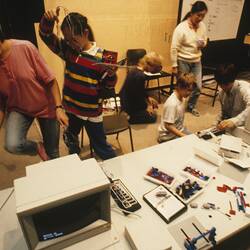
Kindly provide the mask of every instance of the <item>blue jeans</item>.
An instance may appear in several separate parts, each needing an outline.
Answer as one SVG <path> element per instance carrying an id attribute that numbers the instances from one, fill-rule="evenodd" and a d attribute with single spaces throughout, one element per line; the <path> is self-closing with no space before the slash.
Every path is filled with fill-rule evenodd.
<path id="1" fill-rule="evenodd" d="M 13 111 L 7 115 L 6 125 L 5 142 L 5 148 L 8 152 L 16 154 L 20 154 L 37 155 L 37 143 L 26 138 L 29 129 L 35 117 L 30 117 L 21 113 Z M 58 121 L 56 119 L 38 118 L 38 120 L 43 137 L 43 141 L 46 152 L 50 159 L 59 157 L 59 136 L 60 132 L 59 125 Z"/>
<path id="2" fill-rule="evenodd" d="M 190 110 L 194 109 L 198 100 L 198 98 L 201 92 L 202 84 L 202 67 L 201 62 L 192 63 L 180 60 L 178 60 L 178 71 L 184 73 L 193 73 L 196 79 L 196 85 L 189 98 L 187 106 L 187 109 Z"/>
<path id="3" fill-rule="evenodd" d="M 147 111 L 145 110 L 143 110 L 136 113 L 130 114 L 128 115 L 130 116 L 129 123 L 132 124 L 144 124 L 155 123 L 157 119 L 157 114 L 155 113 L 151 114 Z"/>
<path id="4" fill-rule="evenodd" d="M 83 126 L 85 129 L 88 135 L 91 144 L 94 150 L 99 157 L 104 160 L 107 159 L 115 157 L 116 155 L 110 144 L 107 143 L 105 134 L 102 122 L 94 123 L 96 122 L 89 122 L 91 121 L 81 119 L 74 115 L 70 113 L 67 113 L 67 114 L 69 118 L 69 125 L 67 129 L 64 133 L 64 141 L 67 146 L 69 150 L 69 154 L 80 153 L 79 141 L 78 136 Z"/>

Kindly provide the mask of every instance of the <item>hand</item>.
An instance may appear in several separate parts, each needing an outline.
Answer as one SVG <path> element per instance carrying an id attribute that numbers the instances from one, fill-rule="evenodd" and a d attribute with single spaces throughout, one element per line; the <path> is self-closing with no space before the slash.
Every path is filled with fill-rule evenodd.
<path id="1" fill-rule="evenodd" d="M 178 71 L 178 67 L 172 67 L 172 73 L 176 75 L 177 75 Z"/>
<path id="2" fill-rule="evenodd" d="M 54 10 L 50 10 L 46 11 L 44 15 L 47 20 L 50 21 L 56 21 L 57 23 L 59 22 L 59 18 L 57 17 L 59 17 L 59 13 L 60 9 L 58 6 L 54 12 Z"/>
<path id="3" fill-rule="evenodd" d="M 154 111 L 152 107 L 150 106 L 147 107 L 147 112 L 151 115 L 155 114 L 154 113 Z"/>
<path id="4" fill-rule="evenodd" d="M 197 45 L 198 49 L 201 49 L 205 47 L 205 41 L 203 39 L 199 39 L 198 41 L 197 39 Z"/>
<path id="5" fill-rule="evenodd" d="M 115 75 L 118 68 L 119 67 L 112 66 L 108 67 L 108 69 L 106 71 L 109 77 L 111 77 Z"/>
<path id="6" fill-rule="evenodd" d="M 222 130 L 228 128 L 234 128 L 235 126 L 235 124 L 229 119 L 225 120 L 224 120 L 220 122 L 217 126 L 218 129 Z"/>
<path id="7" fill-rule="evenodd" d="M 107 76 L 111 77 L 115 75 L 118 68 L 119 67 L 105 65 L 101 65 L 101 70 L 99 71 L 103 72 L 103 76 L 105 73 L 105 77 Z"/>
<path id="8" fill-rule="evenodd" d="M 56 115 L 57 119 L 62 127 L 65 129 L 67 126 L 68 128 L 69 122 L 69 121 L 68 117 L 65 113 L 63 109 L 59 108 L 57 109 L 56 110 Z"/>
<path id="9" fill-rule="evenodd" d="M 148 101 L 152 107 L 154 109 L 158 109 L 158 103 L 154 98 L 150 97 L 148 97 Z"/>

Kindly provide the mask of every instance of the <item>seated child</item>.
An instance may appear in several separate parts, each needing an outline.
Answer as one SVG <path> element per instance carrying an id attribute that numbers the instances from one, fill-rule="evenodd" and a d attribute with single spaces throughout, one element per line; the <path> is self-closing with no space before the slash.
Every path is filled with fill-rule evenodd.
<path id="1" fill-rule="evenodd" d="M 123 111 L 127 112 L 129 116 L 129 123 L 133 124 L 154 123 L 157 117 L 154 109 L 158 108 L 158 104 L 156 100 L 148 96 L 145 87 L 146 75 L 145 77 L 144 71 L 152 73 L 160 72 L 162 68 L 162 57 L 154 52 L 150 52 L 145 55 L 141 60 L 140 58 L 138 65 L 134 68 L 129 70 L 126 77 L 124 84 L 120 92 L 121 103 L 121 107 Z"/>
<path id="2" fill-rule="evenodd" d="M 185 101 L 185 97 L 186 99 L 191 93 L 195 85 L 195 76 L 191 73 L 181 73 L 178 77 L 175 90 L 167 100 L 164 104 L 163 109 L 163 113 L 161 119 L 161 123 L 158 129 L 159 133 L 158 142 L 160 143 L 180 137 L 184 136 L 190 133 L 184 128 Z"/>

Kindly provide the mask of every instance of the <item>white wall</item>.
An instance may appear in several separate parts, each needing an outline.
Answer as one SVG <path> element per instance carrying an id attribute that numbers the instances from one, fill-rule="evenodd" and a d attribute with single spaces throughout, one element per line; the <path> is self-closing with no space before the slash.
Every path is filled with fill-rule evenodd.
<path id="1" fill-rule="evenodd" d="M 88 17 L 89 23 L 93 30 L 98 46 L 109 50 L 118 51 L 120 59 L 125 57 L 127 49 L 136 48 L 144 48 L 148 51 L 156 51 L 164 57 L 164 67 L 170 66 L 170 59 L 169 52 L 172 35 L 177 19 L 178 8 L 179 0 L 89 0 L 44 0 L 46 10 L 50 9 L 54 9 L 58 6 L 62 6 L 68 9 L 69 12 L 76 11 Z M 38 40 L 39 49 L 49 64 L 55 72 L 61 86 L 62 85 L 63 77 L 62 73 L 63 69 L 63 65 L 60 59 L 57 58 Z M 118 70 L 119 79 L 118 88 L 119 89 L 123 81 L 125 74 L 125 70 Z M 61 21 L 64 18 L 65 14 L 61 10 L 60 17 Z"/>

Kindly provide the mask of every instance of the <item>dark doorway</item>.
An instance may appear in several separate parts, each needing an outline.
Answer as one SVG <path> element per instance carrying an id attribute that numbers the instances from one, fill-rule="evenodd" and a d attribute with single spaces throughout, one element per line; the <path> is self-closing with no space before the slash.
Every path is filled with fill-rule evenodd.
<path id="1" fill-rule="evenodd" d="M 3 30 L 8 38 L 12 38 L 28 40 L 37 45 L 34 26 L 34 22 L 39 22 L 44 12 L 44 5 L 43 0 L 0 0 L 0 21 L 2 25 Z"/>

